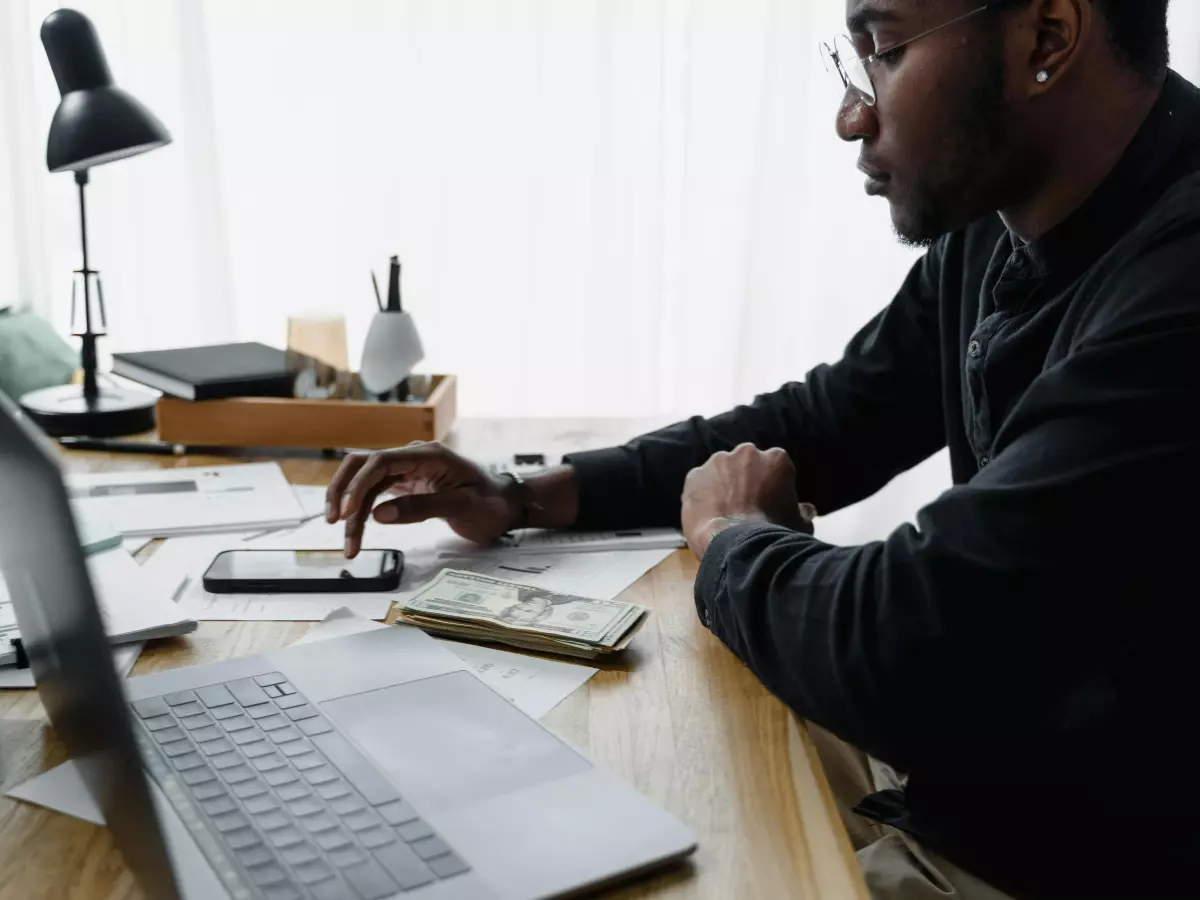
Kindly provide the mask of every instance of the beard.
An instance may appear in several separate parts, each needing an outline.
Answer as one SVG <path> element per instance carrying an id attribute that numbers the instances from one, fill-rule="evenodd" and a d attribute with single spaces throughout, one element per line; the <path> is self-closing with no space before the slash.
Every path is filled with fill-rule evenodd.
<path id="1" fill-rule="evenodd" d="M 1005 148 L 1007 102 L 1003 50 L 997 42 L 988 41 L 984 43 L 986 57 L 976 70 L 979 74 L 974 83 L 961 82 L 951 103 L 953 128 L 946 131 L 940 141 L 944 149 L 938 162 L 930 167 L 928 176 L 917 180 L 910 199 L 892 208 L 893 226 L 900 242 L 908 246 L 927 249 L 942 237 L 995 210 L 995 205 L 988 202 L 994 194 L 995 173 Z"/>

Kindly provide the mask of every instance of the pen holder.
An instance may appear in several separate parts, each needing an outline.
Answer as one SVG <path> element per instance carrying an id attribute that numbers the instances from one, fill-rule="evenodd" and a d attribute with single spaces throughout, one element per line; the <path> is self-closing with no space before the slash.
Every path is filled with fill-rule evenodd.
<path id="1" fill-rule="evenodd" d="M 400 311 L 379 311 L 373 318 L 364 347 L 360 372 L 361 380 L 365 390 L 376 395 L 386 395 L 404 383 L 414 369 L 424 358 L 424 351 L 411 313 Z M 401 391 L 401 400 L 407 399 L 407 388 Z"/>

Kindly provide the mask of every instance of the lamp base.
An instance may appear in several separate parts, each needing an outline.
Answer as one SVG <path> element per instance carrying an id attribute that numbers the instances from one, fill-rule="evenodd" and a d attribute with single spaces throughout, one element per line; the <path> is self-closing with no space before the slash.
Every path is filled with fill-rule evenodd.
<path id="1" fill-rule="evenodd" d="M 51 437 L 78 436 L 101 437 L 117 437 L 154 430 L 157 396 L 136 390 L 128 390 L 109 384 L 101 386 L 99 398 L 90 402 L 84 398 L 82 385 L 59 386 L 33 391 L 21 397 L 20 405 L 27 415 Z"/>

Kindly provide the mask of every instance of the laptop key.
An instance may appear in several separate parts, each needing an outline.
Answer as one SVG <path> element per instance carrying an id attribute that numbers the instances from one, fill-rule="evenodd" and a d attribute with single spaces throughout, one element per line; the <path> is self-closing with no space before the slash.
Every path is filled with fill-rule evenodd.
<path id="1" fill-rule="evenodd" d="M 356 836 L 360 843 L 368 849 L 373 850 L 394 842 L 398 839 L 389 829 L 378 827 L 359 832 Z"/>
<path id="2" fill-rule="evenodd" d="M 302 736 L 300 732 L 294 727 L 289 726 L 284 728 L 267 731 L 268 737 L 276 743 L 279 744 L 300 740 Z"/>
<path id="3" fill-rule="evenodd" d="M 232 752 L 235 748 L 229 741 L 222 737 L 212 740 L 199 741 L 200 748 L 206 755 L 213 756 Z"/>
<path id="4" fill-rule="evenodd" d="M 264 740 L 246 745 L 241 748 L 243 755 L 249 759 L 253 760 L 276 752 L 276 748 L 271 742 Z"/>
<path id="5" fill-rule="evenodd" d="M 301 740 L 284 743 L 285 744 L 279 745 L 279 751 L 289 758 L 299 757 L 308 754 L 313 754 L 317 756 L 320 762 L 324 762 L 323 758 L 319 758 L 319 754 L 315 754 L 310 744 Z"/>
<path id="6" fill-rule="evenodd" d="M 221 706 L 210 709 L 210 713 L 215 719 L 220 720 L 241 716 L 242 712 L 241 708 L 235 704 L 229 704 L 231 705 Z"/>
<path id="7" fill-rule="evenodd" d="M 451 848 L 440 838 L 435 835 L 410 843 L 411 849 L 424 860 L 428 861 L 438 856 L 451 852 Z"/>
<path id="8" fill-rule="evenodd" d="M 270 754 L 253 759 L 253 765 L 259 772 L 270 772 L 274 770 L 286 767 L 287 763 L 284 758 L 276 754 Z"/>
<path id="9" fill-rule="evenodd" d="M 288 803 L 287 805 L 290 812 L 295 816 L 299 818 L 314 815 L 323 811 L 323 806 L 314 798 L 310 796 Z"/>
<path id="10" fill-rule="evenodd" d="M 344 817 L 343 821 L 351 831 L 358 832 L 362 831 L 382 825 L 382 819 L 369 809 L 363 809 Z"/>
<path id="11" fill-rule="evenodd" d="M 295 756 L 290 760 L 293 766 L 302 772 L 316 768 L 325 764 L 325 760 L 315 751 L 309 750 L 306 752 Z"/>
<path id="12" fill-rule="evenodd" d="M 263 779 L 273 787 L 280 787 L 298 782 L 299 780 L 298 776 L 289 769 L 285 768 L 278 768 L 265 774 Z"/>
<path id="13" fill-rule="evenodd" d="M 239 730 L 229 735 L 230 739 L 236 744 L 240 746 L 252 743 L 266 740 L 262 733 L 252 727 L 246 730 Z"/>
<path id="14" fill-rule="evenodd" d="M 211 799 L 220 796 L 225 795 L 225 787 L 208 772 L 208 780 L 194 785 L 190 785 L 192 795 L 198 800 L 202 800 Z M 188 783 L 186 776 L 184 778 L 185 783 Z M 185 775 L 192 773 L 185 773 Z"/>
<path id="15" fill-rule="evenodd" d="M 304 697 L 298 694 L 292 693 L 280 697 L 275 700 L 275 705 L 284 710 L 305 705 L 307 702 Z"/>
<path id="16" fill-rule="evenodd" d="M 247 799 L 268 793 L 268 788 L 257 779 L 244 782 L 232 786 L 231 790 L 234 795 L 240 799 Z"/>
<path id="17" fill-rule="evenodd" d="M 276 685 L 268 685 L 264 687 L 264 692 L 271 698 L 278 698 L 284 696 L 283 691 Z"/>
<path id="18" fill-rule="evenodd" d="M 339 776 L 337 772 L 331 767 L 327 765 L 321 766 L 309 769 L 303 772 L 303 777 L 312 785 L 317 786 L 338 780 Z"/>
<path id="19" fill-rule="evenodd" d="M 317 814 L 306 816 L 299 820 L 299 824 L 306 830 L 313 834 L 317 834 L 337 828 L 339 824 L 338 820 L 334 819 L 328 812 L 323 811 Z"/>
<path id="20" fill-rule="evenodd" d="M 278 803 L 273 797 L 268 794 L 265 794 L 247 799 L 243 804 L 244 810 L 255 817 L 278 808 Z"/>
<path id="21" fill-rule="evenodd" d="M 193 745 L 188 741 L 183 740 L 172 742 L 162 746 L 161 749 L 168 757 L 179 757 L 193 752 Z"/>
<path id="22" fill-rule="evenodd" d="M 288 802 L 302 798 L 311 794 L 311 789 L 300 781 L 295 783 L 284 785 L 278 788 L 276 792 L 277 796 L 283 801 Z"/>
<path id="23" fill-rule="evenodd" d="M 436 880 L 429 867 L 407 846 L 398 842 L 374 851 L 375 859 L 396 879 L 402 890 L 409 891 Z"/>
<path id="24" fill-rule="evenodd" d="M 418 818 L 417 814 L 410 804 L 401 800 L 378 806 L 377 811 L 389 825 L 398 826 Z"/>
<path id="25" fill-rule="evenodd" d="M 289 683 L 285 682 L 278 683 L 279 690 L 285 695 L 295 694 L 297 689 Z"/>
<path id="26" fill-rule="evenodd" d="M 434 832 L 425 822 L 419 820 L 410 822 L 396 828 L 397 833 L 402 839 L 411 844 L 412 843 L 433 836 Z"/>
<path id="27" fill-rule="evenodd" d="M 318 796 L 325 800 L 334 800 L 348 795 L 352 792 L 348 785 L 343 781 L 339 780 L 334 782 L 318 786 L 317 791 Z"/>
<path id="28" fill-rule="evenodd" d="M 366 859 L 365 853 L 352 843 L 327 852 L 327 857 L 330 862 L 339 869 L 343 870 L 347 867 L 357 865 Z"/>
<path id="29" fill-rule="evenodd" d="M 215 753 L 209 750 L 209 745 L 202 745 L 202 749 L 210 756 L 209 762 L 217 769 L 230 768 L 243 763 L 242 757 L 237 753 L 233 751 L 232 745 L 226 743 L 224 748 Z"/>
<path id="30" fill-rule="evenodd" d="M 264 845 L 260 845 L 244 850 L 236 851 L 235 855 L 240 863 L 247 868 L 263 865 L 274 862 L 274 858 Z"/>
<path id="31" fill-rule="evenodd" d="M 269 702 L 269 699 L 261 687 L 251 679 L 240 679 L 224 685 L 240 706 L 249 707 Z"/>
<path id="32" fill-rule="evenodd" d="M 245 850 L 261 845 L 261 842 L 257 834 L 251 828 L 246 828 L 240 830 L 228 833 L 223 836 L 228 847 L 234 851 Z"/>
<path id="33" fill-rule="evenodd" d="M 182 717 L 178 720 L 180 724 L 190 731 L 193 731 L 207 726 L 211 726 L 214 722 L 213 718 L 206 713 L 202 713 L 197 715 Z"/>
<path id="34" fill-rule="evenodd" d="M 319 834 L 315 839 L 317 844 L 325 851 L 331 851 L 349 846 L 351 846 L 352 842 L 348 834 L 339 828 L 331 831 Z"/>
<path id="35" fill-rule="evenodd" d="M 430 860 L 428 864 L 431 870 L 441 879 L 449 878 L 469 871 L 470 867 L 453 852 Z"/>
<path id="36" fill-rule="evenodd" d="M 197 689 L 196 693 L 200 700 L 205 706 L 210 708 L 222 706 L 234 703 L 234 698 L 228 689 L 223 685 L 213 685 L 206 687 Z"/>
<path id="37" fill-rule="evenodd" d="M 362 900 L 381 900 L 394 894 L 397 889 L 397 884 L 386 871 L 373 861 L 369 860 L 359 865 L 341 870 L 342 875 L 358 893 Z"/>
<path id="38" fill-rule="evenodd" d="M 285 849 L 281 852 L 281 856 L 288 865 L 293 867 L 321 859 L 316 850 L 308 843 L 302 843 L 295 846 Z"/>
<path id="39" fill-rule="evenodd" d="M 277 808 L 256 816 L 255 821 L 264 832 L 272 832 L 287 827 L 291 824 L 290 818 Z"/>
<path id="40" fill-rule="evenodd" d="M 232 785 L 248 781 L 255 780 L 255 773 L 248 767 L 244 765 L 239 766 L 227 769 L 221 771 L 221 775 L 225 782 Z"/>
<path id="41" fill-rule="evenodd" d="M 246 714 L 255 719 L 259 719 L 269 717 L 277 714 L 274 706 L 268 702 L 266 705 L 260 705 L 249 707 L 245 709 Z"/>
<path id="42" fill-rule="evenodd" d="M 192 738 L 199 743 L 206 743 L 221 740 L 224 736 L 223 732 L 218 728 L 213 725 L 208 725 L 197 728 L 191 732 Z"/>
<path id="43" fill-rule="evenodd" d="M 311 737 L 333 731 L 332 725 L 322 718 L 312 718 L 307 720 L 299 721 L 297 724 L 301 732 L 307 736 Z"/>
<path id="44" fill-rule="evenodd" d="M 221 833 L 225 833 L 247 827 L 251 824 L 240 812 L 233 811 L 228 813 L 217 815 L 212 817 L 213 824 Z"/>
<path id="45" fill-rule="evenodd" d="M 193 701 L 173 706 L 172 711 L 177 718 L 181 719 L 188 718 L 205 713 L 205 709 L 198 701 Z"/>
<path id="46" fill-rule="evenodd" d="M 248 873 L 251 881 L 259 887 L 267 887 L 287 882 L 287 876 L 283 869 L 273 862 L 250 869 Z"/>
<path id="47" fill-rule="evenodd" d="M 176 771 L 182 772 L 197 768 L 204 765 L 203 757 L 199 753 L 191 752 L 171 758 L 171 762 Z"/>
<path id="48" fill-rule="evenodd" d="M 366 806 L 357 796 L 350 795 L 330 802 L 330 807 L 335 814 L 344 817 L 359 811 L 365 810 Z"/>
<path id="49" fill-rule="evenodd" d="M 303 834 L 299 830 L 292 826 L 283 828 L 272 831 L 267 835 L 267 839 L 271 844 L 277 848 L 282 849 L 302 843 L 305 839 Z"/>
<path id="50" fill-rule="evenodd" d="M 160 729 L 156 731 L 152 732 L 155 739 L 161 744 L 167 744 L 176 741 L 184 740 L 186 736 L 184 730 L 176 726 Z"/>
<path id="51" fill-rule="evenodd" d="M 193 787 L 210 782 L 215 781 L 215 776 L 209 767 L 205 765 L 200 767 L 191 768 L 180 773 L 180 777 L 183 782 L 189 786 Z"/>
<path id="52" fill-rule="evenodd" d="M 168 714 L 170 713 L 170 708 L 163 698 L 155 698 L 135 701 L 131 704 L 140 719 L 146 719 Z"/>
<path id="53" fill-rule="evenodd" d="M 209 816 L 217 816 L 228 813 L 232 813 L 237 811 L 237 805 L 226 794 L 212 799 L 200 802 L 201 807 Z"/>
<path id="54" fill-rule="evenodd" d="M 285 676 L 278 672 L 273 672 L 257 676 L 253 680 L 258 685 L 264 687 L 281 683 L 285 683 L 287 680 Z"/>
<path id="55" fill-rule="evenodd" d="M 168 714 L 164 714 L 143 719 L 143 723 L 150 731 L 155 732 L 177 726 L 174 718 Z"/>
<path id="56" fill-rule="evenodd" d="M 224 718 L 220 723 L 226 732 L 232 733 L 254 728 L 254 722 L 249 717 L 242 715 Z"/>
<path id="57" fill-rule="evenodd" d="M 401 799 L 397 791 L 376 767 L 341 734 L 333 732 L 312 737 L 312 742 L 362 795 L 369 805 L 374 806 Z"/>
<path id="58" fill-rule="evenodd" d="M 312 885 L 328 879 L 334 877 L 334 870 L 321 860 L 317 859 L 314 861 L 294 866 L 294 874 L 303 885 Z"/>
<path id="59" fill-rule="evenodd" d="M 168 706 L 175 707 L 198 701 L 194 691 L 187 690 L 168 694 L 162 698 Z"/>
<path id="60" fill-rule="evenodd" d="M 299 721 L 316 717 L 320 715 L 317 709 L 310 704 L 306 703 L 298 706 L 285 709 L 286 716 L 293 721 Z"/>

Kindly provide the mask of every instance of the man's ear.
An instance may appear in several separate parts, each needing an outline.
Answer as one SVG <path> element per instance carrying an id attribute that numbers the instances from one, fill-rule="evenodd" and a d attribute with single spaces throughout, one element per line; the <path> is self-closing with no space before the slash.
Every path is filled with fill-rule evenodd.
<path id="1" fill-rule="evenodd" d="M 1042 95 L 1051 89 L 1075 64 L 1097 23 L 1092 0 L 1032 0 L 1025 14 L 1021 16 L 1019 26 L 1026 34 L 1025 43 L 1028 47 L 1028 57 L 1022 66 L 1021 77 L 1030 97 Z"/>

